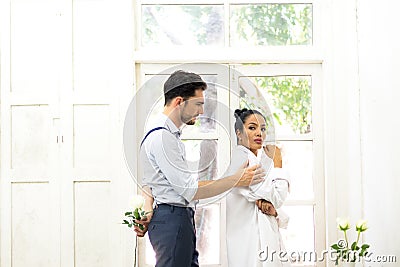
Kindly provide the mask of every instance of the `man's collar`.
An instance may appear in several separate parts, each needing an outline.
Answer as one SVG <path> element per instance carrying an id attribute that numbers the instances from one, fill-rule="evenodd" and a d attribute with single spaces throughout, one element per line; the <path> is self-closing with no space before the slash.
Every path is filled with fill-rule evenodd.
<path id="1" fill-rule="evenodd" d="M 163 119 L 165 120 L 164 125 L 170 132 L 180 137 L 181 133 L 181 131 L 168 116 L 162 113 Z"/>

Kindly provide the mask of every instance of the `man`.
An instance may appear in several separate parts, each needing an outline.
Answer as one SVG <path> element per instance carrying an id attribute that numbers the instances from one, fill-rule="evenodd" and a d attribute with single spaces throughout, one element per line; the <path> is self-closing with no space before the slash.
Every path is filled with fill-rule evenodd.
<path id="1" fill-rule="evenodd" d="M 208 181 L 197 181 L 197 174 L 189 172 L 184 145 L 180 139 L 180 126 L 194 124 L 197 116 L 203 113 L 204 98 L 203 93 L 207 86 L 200 76 L 196 74 L 179 70 L 173 73 L 164 84 L 164 91 L 165 103 L 163 112 L 150 126 L 141 144 L 140 156 L 143 168 L 143 192 L 146 200 L 145 205 L 145 210 L 150 212 L 145 221 L 136 221 L 144 226 L 143 231 L 139 227 L 135 227 L 136 234 L 142 238 L 148 229 L 150 241 L 156 254 L 156 267 L 175 267 L 198 266 L 198 253 L 196 249 L 196 241 L 194 221 L 194 208 L 196 200 L 212 197 L 222 193 L 236 186 L 248 186 L 262 181 L 264 174 L 258 165 L 246 168 L 247 163 L 235 174 L 218 180 Z"/>

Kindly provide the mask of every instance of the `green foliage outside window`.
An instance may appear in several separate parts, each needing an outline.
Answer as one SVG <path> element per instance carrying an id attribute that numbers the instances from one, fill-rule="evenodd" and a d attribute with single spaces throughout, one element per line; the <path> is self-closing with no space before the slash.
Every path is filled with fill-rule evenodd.
<path id="1" fill-rule="evenodd" d="M 231 39 L 242 41 L 249 45 L 265 46 L 276 45 L 308 45 L 312 43 L 312 4 L 242 4 L 240 5 L 231 5 L 230 30 Z M 162 17 L 168 14 L 168 8 L 173 8 L 181 16 L 186 16 L 190 18 L 189 28 L 198 45 L 209 45 L 219 42 L 224 30 L 224 23 L 221 6 L 205 5 L 180 5 L 175 6 L 151 5 L 142 7 L 143 27 L 143 44 L 155 44 L 160 42 L 160 35 L 174 45 L 181 45 L 185 43 L 181 36 L 162 22 Z M 279 124 L 289 124 L 293 132 L 302 134 L 311 132 L 311 79 L 286 76 L 281 77 L 257 77 L 255 81 L 258 88 L 265 90 L 271 99 L 274 110 L 272 114 Z M 248 99 L 250 103 L 255 103 L 255 99 Z"/>
<path id="2" fill-rule="evenodd" d="M 273 46 L 278 45 L 307 45 L 311 44 L 312 38 L 312 4 L 259 4 L 257 5 L 234 5 L 231 14 L 231 27 L 237 26 L 230 32 L 238 35 L 237 39 L 246 40 L 251 45 L 258 45 L 262 46 L 271 45 Z"/>
<path id="3" fill-rule="evenodd" d="M 294 132 L 302 134 L 311 132 L 311 113 L 312 109 L 311 96 L 311 88 L 310 79 L 297 76 L 295 77 L 283 76 L 281 77 L 257 77 L 256 80 L 257 86 L 263 90 L 266 90 L 271 97 L 275 111 L 273 115 L 277 122 L 282 125 L 284 120 L 289 124 Z"/>

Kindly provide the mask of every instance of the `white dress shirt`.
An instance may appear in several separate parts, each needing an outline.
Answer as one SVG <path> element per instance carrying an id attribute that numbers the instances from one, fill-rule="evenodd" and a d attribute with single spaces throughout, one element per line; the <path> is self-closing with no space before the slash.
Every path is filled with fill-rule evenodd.
<path id="1" fill-rule="evenodd" d="M 165 127 L 166 129 L 157 130 L 148 135 L 141 148 L 140 155 L 140 161 L 143 168 L 142 181 L 142 185 L 150 188 L 153 196 L 157 204 L 165 203 L 178 206 L 186 206 L 193 207 L 195 204 L 193 198 L 197 191 L 198 185 L 198 173 L 189 170 L 186 158 L 185 147 L 179 137 L 181 132 L 172 121 L 164 114 L 160 114 L 155 121 L 149 123 L 144 136 L 152 129 L 159 127 Z"/>
<path id="2" fill-rule="evenodd" d="M 232 157 L 230 166 L 228 170 L 228 175 L 235 173 L 246 160 L 249 160 L 249 166 L 259 163 L 264 170 L 268 172 L 265 178 L 264 182 L 250 186 L 249 188 L 235 188 L 226 196 L 227 245 L 228 267 L 278 267 L 287 266 L 287 263 L 281 262 L 277 257 L 280 251 L 284 251 L 282 239 L 279 231 L 279 227 L 284 227 L 287 222 L 288 218 L 280 208 L 283 204 L 287 196 L 289 188 L 288 174 L 285 169 L 277 168 L 273 168 L 273 161 L 267 156 L 263 150 L 259 150 L 260 155 L 257 157 L 246 147 L 239 145 L 232 152 Z M 279 219 L 263 214 L 258 208 L 254 202 L 259 199 L 264 199 L 270 201 L 277 210 Z M 259 254 L 260 250 L 264 250 L 267 246 L 271 254 L 271 250 L 276 252 L 274 259 L 270 255 L 266 261 L 259 261 Z"/>

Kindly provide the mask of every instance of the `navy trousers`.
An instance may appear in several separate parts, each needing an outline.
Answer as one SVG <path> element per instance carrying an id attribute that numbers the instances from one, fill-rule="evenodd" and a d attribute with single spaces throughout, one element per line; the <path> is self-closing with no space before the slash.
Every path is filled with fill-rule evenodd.
<path id="1" fill-rule="evenodd" d="M 156 267 L 198 267 L 198 253 L 196 249 L 196 240 L 194 218 L 194 210 L 191 208 L 174 206 L 167 204 L 159 204 L 154 210 L 153 216 L 149 225 L 148 232 L 149 238 L 156 255 Z"/>

